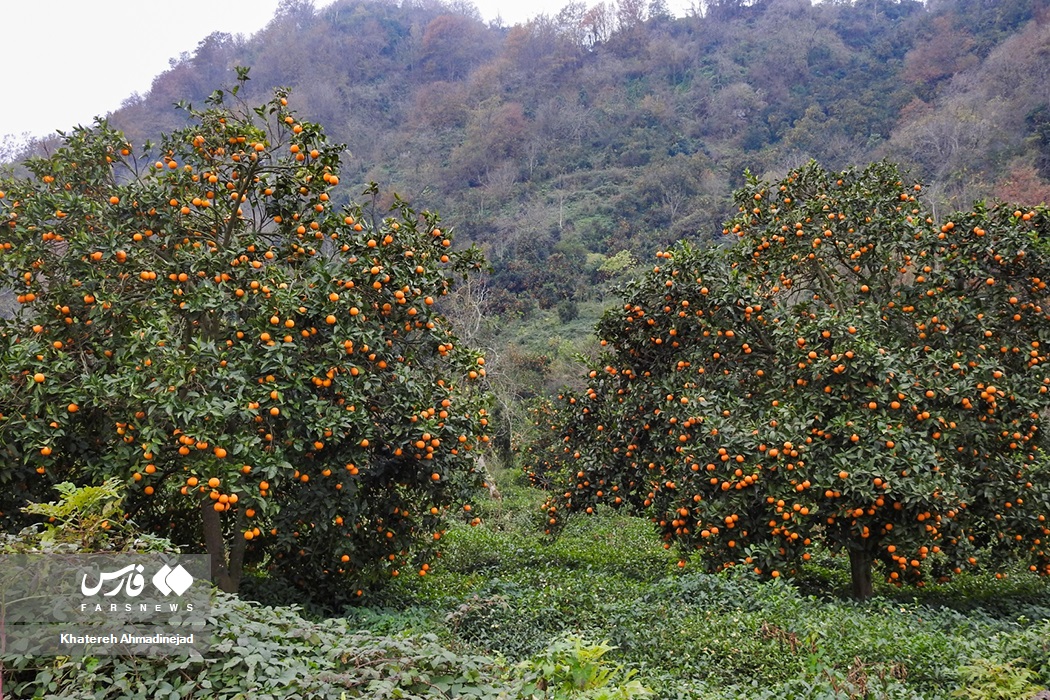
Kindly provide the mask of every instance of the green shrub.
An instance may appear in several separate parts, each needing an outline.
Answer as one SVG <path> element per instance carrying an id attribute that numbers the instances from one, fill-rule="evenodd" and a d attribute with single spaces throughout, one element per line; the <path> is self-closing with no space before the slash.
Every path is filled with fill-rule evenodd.
<path id="1" fill-rule="evenodd" d="M 1027 668 L 1015 666 L 1011 663 L 997 663 L 984 659 L 977 659 L 971 664 L 959 668 L 961 680 L 964 685 L 952 693 L 952 697 L 967 700 L 1018 700 L 1031 697 L 1043 689 L 1033 684 L 1035 674 Z"/>
<path id="2" fill-rule="evenodd" d="M 575 698 L 591 700 L 628 700 L 632 698 L 650 697 L 652 693 L 637 680 L 633 670 L 626 670 L 621 666 L 608 666 L 603 661 L 603 657 L 615 648 L 604 642 L 590 643 L 576 636 L 569 635 L 550 644 L 543 653 L 517 666 L 524 679 L 526 692 L 531 694 L 542 693 L 541 697 L 556 700 Z"/>
<path id="3" fill-rule="evenodd" d="M 127 517 L 123 507 L 125 487 L 121 480 L 114 477 L 97 486 L 77 487 L 73 483 L 63 482 L 53 486 L 60 496 L 57 501 L 46 503 L 31 503 L 20 509 L 25 515 L 40 517 L 43 521 L 28 526 L 16 535 L 0 533 L 0 553 L 11 554 L 44 551 L 91 551 L 98 552 L 137 551 L 173 552 L 178 550 L 168 540 L 141 533 Z"/>
<path id="4" fill-rule="evenodd" d="M 960 683 L 959 668 L 983 657 L 1030 668 L 1041 683 L 1048 663 L 1046 623 L 1032 624 L 1044 616 L 1021 617 L 1019 611 L 1038 612 L 1047 599 L 1046 581 L 1020 571 L 1003 580 L 984 574 L 966 574 L 951 582 L 905 592 L 888 586 L 877 589 L 881 596 L 861 604 L 828 592 L 848 587 L 847 560 L 817 552 L 799 580 L 766 582 L 740 568 L 714 575 L 674 566 L 680 555 L 651 540 L 648 522 L 606 508 L 571 520 L 556 541 L 548 541 L 531 515 L 537 492 L 502 483 L 504 501 L 477 504 L 484 523 L 476 528 L 457 524 L 447 533 L 442 559 L 431 575 L 397 582 L 377 600 L 407 629 L 434 631 L 454 647 L 521 660 L 541 654 L 547 640 L 569 633 L 609 641 L 608 659 L 639 669 L 638 679 L 661 699 L 800 698 L 904 698 L 945 699 Z"/>
<path id="5" fill-rule="evenodd" d="M 1031 625 L 1012 635 L 1006 636 L 1003 643 L 1003 658 L 1012 659 L 1018 664 L 1022 664 L 1034 673 L 1033 680 L 1044 685 L 1050 686 L 1050 617 L 1037 624 Z"/>
<path id="6" fill-rule="evenodd" d="M 47 699 L 212 698 L 474 698 L 480 700 L 510 700 L 546 697 L 621 700 L 646 695 L 643 687 L 620 665 L 608 666 L 601 657 L 612 648 L 578 639 L 559 640 L 547 649 L 547 640 L 555 637 L 535 627 L 526 635 L 528 652 L 538 656 L 516 667 L 490 655 L 452 650 L 430 631 L 443 629 L 429 608 L 417 607 L 353 609 L 346 618 L 309 620 L 299 606 L 263 606 L 216 590 L 211 618 L 214 636 L 207 658 L 139 657 L 38 658 L 8 654 L 0 656 L 0 676 L 12 696 Z M 101 487 L 77 488 L 61 485 L 59 502 L 30 506 L 33 513 L 53 520 L 45 527 L 37 526 L 0 541 L 0 553 L 53 551 L 174 551 L 172 544 L 159 538 L 139 538 L 122 512 L 122 489 L 109 481 Z M 506 591 L 521 600 L 521 590 L 508 583 Z M 513 636 L 513 623 L 506 618 L 507 640 Z"/>
<path id="7" fill-rule="evenodd" d="M 202 660 L 156 657 L 115 657 L 47 660 L 15 658 L 6 663 L 18 670 L 36 669 L 35 677 L 14 687 L 15 697 L 122 699 L 137 698 L 242 697 L 265 698 L 434 697 L 496 698 L 499 684 L 508 672 L 486 656 L 453 654 L 429 634 L 414 638 L 386 636 L 356 631 L 344 620 L 309 622 L 294 608 L 263 607 L 217 591 L 214 603 L 215 640 L 208 658 Z"/>

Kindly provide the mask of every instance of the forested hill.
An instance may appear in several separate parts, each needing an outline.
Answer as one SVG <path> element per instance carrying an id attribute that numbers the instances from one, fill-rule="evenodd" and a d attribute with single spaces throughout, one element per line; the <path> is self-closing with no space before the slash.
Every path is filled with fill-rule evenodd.
<path id="1" fill-rule="evenodd" d="M 198 105 L 212 89 L 233 83 L 235 65 L 251 66 L 249 101 L 278 84 L 292 88 L 292 104 L 303 116 L 323 123 L 331 139 L 349 144 L 343 179 L 350 197 L 371 179 L 422 206 L 438 209 L 464 239 L 482 243 L 496 270 L 489 301 L 496 311 L 551 306 L 576 297 L 628 256 L 609 259 L 624 248 L 638 258 L 676 238 L 713 236 L 727 213 L 729 194 L 746 170 L 773 176 L 812 158 L 833 169 L 886 157 L 901 162 L 930 185 L 931 196 L 947 206 L 993 195 L 1030 203 L 1050 196 L 1050 0 L 824 0 L 717 0 L 685 18 L 672 18 L 661 0 L 612 0 L 592 6 L 572 2 L 555 16 L 541 16 L 522 26 L 486 25 L 469 2 L 341 0 L 320 11 L 304 0 L 289 0 L 263 31 L 247 39 L 214 33 L 155 80 L 149 95 L 129 99 L 111 118 L 136 143 L 176 126 L 181 116 L 171 105 L 182 99 Z"/>

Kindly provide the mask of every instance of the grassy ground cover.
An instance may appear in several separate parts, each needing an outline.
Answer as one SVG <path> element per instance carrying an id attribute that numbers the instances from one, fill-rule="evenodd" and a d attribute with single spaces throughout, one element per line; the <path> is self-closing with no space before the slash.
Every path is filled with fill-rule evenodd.
<path id="1" fill-rule="evenodd" d="M 1023 697 L 1050 683 L 1050 586 L 1020 569 L 1001 581 L 990 574 L 963 575 L 950 584 L 917 589 L 882 587 L 875 599 L 861 604 L 848 599 L 848 564 L 844 557 L 818 556 L 794 582 L 761 582 L 744 573 L 715 575 L 677 566 L 678 554 L 663 549 L 645 521 L 609 512 L 578 518 L 553 542 L 540 534 L 535 491 L 513 486 L 504 490 L 504 501 L 483 504 L 484 525 L 453 528 L 438 566 L 428 577 L 400 579 L 366 607 L 350 611 L 351 620 L 374 631 L 432 632 L 451 648 L 519 660 L 541 651 L 552 639 L 569 632 L 617 646 L 609 657 L 640 671 L 640 680 L 660 698 L 876 698 Z"/>
<path id="2" fill-rule="evenodd" d="M 205 661 L 160 658 L 38 659 L 0 654 L 5 697 L 66 698 L 472 698 L 479 700 L 626 700 L 634 698 L 725 700 L 730 698 L 827 699 L 1031 699 L 1050 682 L 1050 585 L 1021 570 L 1001 580 L 990 574 L 963 575 L 950 584 L 922 589 L 881 588 L 875 598 L 860 604 L 845 597 L 849 582 L 845 558 L 821 554 L 793 581 L 762 582 L 745 573 L 710 574 L 677 566 L 679 555 L 662 548 L 645 521 L 606 511 L 573 520 L 556 541 L 542 536 L 540 494 L 526 487 L 504 484 L 504 500 L 477 504 L 484 523 L 452 527 L 440 561 L 427 576 L 400 577 L 366 599 L 366 605 L 334 610 L 330 593 L 320 590 L 313 601 L 281 600 L 280 590 L 257 579 L 247 592 L 276 605 L 262 605 L 219 592 L 215 603 L 215 658 Z M 59 530 L 0 540 L 0 553 L 72 546 L 96 550 L 168 548 L 164 541 L 97 530 L 101 511 L 70 521 Z"/>

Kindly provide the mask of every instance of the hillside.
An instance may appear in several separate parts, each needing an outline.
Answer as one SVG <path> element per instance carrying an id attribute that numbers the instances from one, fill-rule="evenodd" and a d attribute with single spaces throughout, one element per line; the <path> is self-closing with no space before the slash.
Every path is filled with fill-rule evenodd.
<path id="1" fill-rule="evenodd" d="M 276 85 L 289 86 L 298 112 L 323 124 L 332 141 L 348 143 L 343 194 L 353 199 L 369 181 L 443 215 L 465 241 L 480 243 L 495 270 L 467 307 L 483 311 L 477 334 L 501 328 L 505 337 L 479 339 L 497 348 L 515 347 L 502 353 L 519 396 L 562 379 L 557 365 L 585 346 L 579 341 L 599 311 L 610 279 L 674 240 L 716 238 L 745 170 L 772 177 L 813 158 L 832 169 L 883 158 L 901 162 L 928 185 L 928 194 L 939 207 L 964 206 L 977 197 L 1000 196 L 1028 204 L 1050 197 L 1050 4 L 1045 0 L 838 1 L 813 4 L 808 0 L 716 0 L 689 17 L 671 18 L 661 2 L 570 3 L 560 12 L 513 28 L 484 23 L 469 3 L 341 0 L 319 12 L 306 0 L 287 2 L 265 29 L 248 39 L 215 33 L 156 79 L 148 95 L 130 98 L 111 118 L 137 144 L 178 124 L 177 100 L 199 104 L 215 87 L 232 84 L 236 64 L 252 67 L 247 100 L 257 100 Z"/>

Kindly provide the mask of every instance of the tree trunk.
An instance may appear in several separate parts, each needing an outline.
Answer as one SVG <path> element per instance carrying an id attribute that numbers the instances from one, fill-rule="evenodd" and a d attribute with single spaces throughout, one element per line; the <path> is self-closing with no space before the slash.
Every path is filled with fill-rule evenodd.
<path id="1" fill-rule="evenodd" d="M 858 600 L 865 600 L 872 597 L 874 593 L 873 586 L 872 567 L 874 559 L 874 549 L 867 547 L 848 547 L 850 562 L 853 597 Z"/>
<path id="2" fill-rule="evenodd" d="M 235 536 L 230 552 L 227 552 L 222 530 L 221 516 L 214 508 L 214 503 L 209 499 L 204 499 L 201 504 L 201 509 L 206 549 L 210 559 L 212 580 L 219 589 L 229 593 L 237 593 L 243 570 L 243 560 L 245 548 L 245 539 Z"/>

